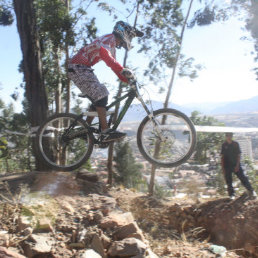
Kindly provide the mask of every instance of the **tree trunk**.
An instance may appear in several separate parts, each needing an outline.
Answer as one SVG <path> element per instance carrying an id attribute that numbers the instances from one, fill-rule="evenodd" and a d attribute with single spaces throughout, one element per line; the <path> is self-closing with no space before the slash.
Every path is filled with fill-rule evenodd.
<path id="1" fill-rule="evenodd" d="M 184 21 L 180 36 L 179 41 L 179 47 L 176 56 L 174 67 L 172 71 L 171 78 L 168 87 L 168 89 L 166 97 L 164 104 L 164 108 L 167 108 L 169 103 L 169 100 L 171 96 L 171 93 L 174 82 L 176 71 L 177 66 L 181 52 L 183 39 L 186 25 L 189 17 L 192 6 L 192 4 L 194 0 L 191 0 L 190 4 L 189 5 L 186 17 Z M 153 195 L 154 191 L 155 179 L 156 166 L 154 165 L 152 165 L 151 172 L 151 176 L 149 188 L 149 194 L 152 195 Z M 162 124 L 164 124 L 166 119 L 164 115 L 162 119 Z"/>
<path id="2" fill-rule="evenodd" d="M 54 59 L 53 61 L 55 65 L 55 68 L 57 76 L 58 76 L 57 80 L 56 84 L 57 82 L 56 88 L 57 86 L 55 93 L 55 99 L 56 109 L 56 113 L 61 113 L 62 111 L 62 91 L 61 72 L 59 56 L 59 52 L 58 48 L 54 48 Z"/>
<path id="3" fill-rule="evenodd" d="M 182 45 L 185 29 L 190 13 L 192 6 L 192 4 L 194 0 L 191 0 L 189 5 L 186 17 L 184 21 L 180 36 L 179 40 L 179 44 L 178 53 L 177 51 L 175 62 L 170 81 L 168 88 L 167 94 L 166 97 L 164 104 L 164 108 L 167 108 L 168 106 L 169 100 L 171 96 L 171 93 L 174 82 L 177 67 L 179 58 L 181 53 Z"/>
<path id="4" fill-rule="evenodd" d="M 69 77 L 68 76 L 68 71 L 69 53 L 69 38 L 68 40 L 69 35 L 68 31 L 66 31 L 65 46 L 65 61 L 66 79 L 66 108 L 65 112 L 68 113 L 70 112 L 70 107 L 71 85 L 71 81 Z M 65 2 L 67 10 L 67 14 L 69 14 L 70 7 L 69 0 L 65 0 Z"/>
<path id="5" fill-rule="evenodd" d="M 108 184 L 111 185 L 112 185 L 113 179 L 113 166 L 114 148 L 114 142 L 111 142 L 108 149 L 108 159 L 107 163 L 108 177 Z M 113 117 L 113 122 L 115 122 L 118 116 L 120 105 L 120 103 L 118 103 L 115 108 L 114 119 Z M 139 11 L 140 2 L 138 2 L 137 5 L 136 10 L 136 14 L 134 22 L 134 27 L 136 27 Z M 116 98 L 117 98 L 121 97 L 122 91 L 122 82 L 120 82 L 119 85 L 118 94 L 117 92 Z M 128 55 L 128 51 L 126 49 L 123 62 L 123 66 L 125 67 L 127 62 Z"/>
<path id="6" fill-rule="evenodd" d="M 30 123 L 32 127 L 36 127 L 40 125 L 47 117 L 48 105 L 46 92 L 43 80 L 40 48 L 38 35 L 36 25 L 36 20 L 35 13 L 33 5 L 33 0 L 28 0 L 24 1 L 18 0 L 13 0 L 14 8 L 16 16 L 17 23 L 17 27 L 20 38 L 22 54 L 23 54 L 23 63 L 24 77 L 26 85 L 25 88 L 25 92 L 29 107 L 28 108 L 28 115 Z M 44 164 L 39 160 L 36 154 L 35 142 L 33 139 L 33 151 L 35 156 L 36 166 L 36 170 L 45 170 L 46 168 Z"/>

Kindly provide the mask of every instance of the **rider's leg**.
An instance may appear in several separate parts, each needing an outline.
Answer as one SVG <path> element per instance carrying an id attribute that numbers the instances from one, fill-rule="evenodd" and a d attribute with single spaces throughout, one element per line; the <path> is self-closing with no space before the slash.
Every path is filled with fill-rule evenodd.
<path id="1" fill-rule="evenodd" d="M 106 117 L 106 107 L 108 100 L 108 98 L 106 97 L 102 99 L 101 99 L 93 104 L 96 109 L 98 113 L 100 125 L 101 127 L 101 136 L 102 142 L 106 142 L 113 141 L 124 138 L 126 135 L 125 133 L 121 133 L 121 132 L 110 129 L 109 129 Z"/>
<path id="2" fill-rule="evenodd" d="M 108 97 L 105 97 L 93 103 L 91 107 L 92 110 L 96 110 L 98 114 L 99 118 L 99 120 L 101 131 L 108 129 L 108 126 L 106 116 L 106 106 L 108 102 Z"/>
<path id="3" fill-rule="evenodd" d="M 95 117 L 93 116 L 88 116 L 86 119 L 87 124 L 90 125 L 91 125 L 93 120 L 94 120 Z M 91 105 L 88 111 L 91 112 L 96 111 L 96 109 L 94 105 Z"/>
<path id="4" fill-rule="evenodd" d="M 101 131 L 103 131 L 107 129 L 108 129 L 107 119 L 106 118 L 106 108 L 104 107 L 97 107 L 96 105 L 96 109 L 99 117 L 100 127 L 101 125 Z"/>

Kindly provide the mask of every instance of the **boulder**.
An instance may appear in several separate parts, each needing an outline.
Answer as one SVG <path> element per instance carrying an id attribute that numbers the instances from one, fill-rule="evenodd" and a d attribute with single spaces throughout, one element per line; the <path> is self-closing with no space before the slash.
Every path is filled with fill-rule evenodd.
<path id="1" fill-rule="evenodd" d="M 66 211 L 72 213 L 76 212 L 75 211 L 73 207 L 70 203 L 66 201 L 62 201 L 60 204 L 61 208 Z"/>
<path id="2" fill-rule="evenodd" d="M 130 223 L 134 222 L 134 219 L 130 211 L 126 213 L 122 213 L 122 214 L 117 213 L 113 213 L 108 216 L 103 218 L 100 223 L 100 227 L 103 229 L 107 229 L 119 227 L 126 225 Z"/>
<path id="3" fill-rule="evenodd" d="M 136 238 L 142 241 L 144 241 L 144 237 L 142 233 L 142 232 L 138 226 L 135 222 L 131 222 L 133 223 L 130 223 L 117 229 L 114 233 L 113 236 L 115 240 L 122 240 L 126 238 L 130 238 L 131 237 Z"/>
<path id="4" fill-rule="evenodd" d="M 32 234 L 28 239 L 22 243 L 22 247 L 26 256 L 27 257 L 29 258 L 33 257 L 37 255 L 39 257 L 44 257 L 48 255 L 48 257 L 52 257 L 51 253 L 51 249 L 53 244 L 53 241 L 49 238 L 45 236 Z"/>
<path id="5" fill-rule="evenodd" d="M 103 233 L 102 232 L 100 239 L 101 237 L 101 239 L 104 249 L 107 249 L 111 244 L 112 240 L 107 236 Z"/>
<path id="6" fill-rule="evenodd" d="M 1 246 L 0 247 L 0 257 L 3 258 L 26 258 L 26 257 L 13 251 Z"/>
<path id="7" fill-rule="evenodd" d="M 91 243 L 91 248 L 95 251 L 103 258 L 105 258 L 106 257 L 104 247 L 102 242 L 101 239 L 97 233 L 95 235 L 94 233 Z"/>
<path id="8" fill-rule="evenodd" d="M 34 231 L 37 232 L 53 232 L 53 228 L 49 219 L 45 217 L 40 218 L 38 219 L 36 227 Z"/>
<path id="9" fill-rule="evenodd" d="M 144 257 L 144 254 L 147 248 L 146 244 L 145 244 L 141 241 L 139 239 L 131 238 L 126 238 L 126 239 L 119 241 L 114 241 L 108 251 L 108 255 L 109 255 L 112 257 L 117 257 L 115 256 L 124 257 L 131 257 L 133 256 L 142 257 L 140 256 Z"/>
<path id="10" fill-rule="evenodd" d="M 86 170 L 82 170 L 78 172 L 77 171 L 76 178 L 76 179 L 80 179 L 95 183 L 99 181 L 99 179 L 97 175 L 97 174 L 90 172 Z"/>
<path id="11" fill-rule="evenodd" d="M 9 244 L 9 235 L 7 231 L 0 231 L 0 246 L 8 246 Z"/>
<path id="12" fill-rule="evenodd" d="M 87 250 L 79 257 L 82 258 L 102 258 L 98 253 L 91 249 Z"/>

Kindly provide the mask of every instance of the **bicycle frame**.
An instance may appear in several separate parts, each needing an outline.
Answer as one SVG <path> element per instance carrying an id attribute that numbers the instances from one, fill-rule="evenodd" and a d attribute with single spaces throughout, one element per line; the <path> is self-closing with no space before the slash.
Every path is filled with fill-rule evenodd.
<path id="1" fill-rule="evenodd" d="M 120 123 L 124 117 L 131 104 L 136 97 L 140 102 L 148 115 L 151 117 L 152 117 L 152 113 L 148 108 L 144 102 L 138 91 L 138 89 L 136 85 L 136 83 L 130 84 L 131 88 L 128 93 L 123 96 L 120 97 L 109 105 L 108 104 L 107 109 L 109 109 L 119 103 L 123 100 L 127 98 L 127 99 L 122 109 L 119 114 L 117 119 L 114 124 L 113 123 L 112 129 L 116 130 Z"/>
<path id="2" fill-rule="evenodd" d="M 130 84 L 131 89 L 124 95 L 120 97 L 113 102 L 107 106 L 107 110 L 115 106 L 123 100 L 126 99 L 126 101 L 120 112 L 119 112 L 117 120 L 115 122 L 112 127 L 113 130 L 116 130 L 124 117 L 131 104 L 136 97 L 142 105 L 147 114 L 154 124 L 155 128 L 159 134 L 161 130 L 159 128 L 157 123 L 153 117 L 153 112 L 149 110 L 149 109 L 140 95 L 137 87 L 136 82 L 134 82 Z M 77 118 L 69 127 L 66 131 L 67 132 L 76 125 L 77 121 L 82 118 L 85 114 L 80 114 Z M 90 126 L 88 126 L 89 130 L 93 130 L 97 133 L 96 129 Z"/>

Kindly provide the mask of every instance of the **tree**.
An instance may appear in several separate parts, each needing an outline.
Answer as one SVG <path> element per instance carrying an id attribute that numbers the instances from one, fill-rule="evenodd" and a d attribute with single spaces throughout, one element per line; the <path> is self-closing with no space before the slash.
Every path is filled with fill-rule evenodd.
<path id="1" fill-rule="evenodd" d="M 26 98 L 28 102 L 28 118 L 32 127 L 36 127 L 40 125 L 46 118 L 48 109 L 47 96 L 43 79 L 42 72 L 41 54 L 40 50 L 39 37 L 36 25 L 36 19 L 34 7 L 34 1 L 30 0 L 24 1 L 14 0 L 13 3 L 16 16 L 17 27 L 20 38 L 22 54 L 23 56 L 22 66 L 24 74 L 25 86 L 25 90 Z M 43 170 L 47 167 L 38 159 L 37 155 L 35 155 L 36 163 L 36 170 Z M 36 154 L 36 149 L 35 142 L 33 140 L 34 154 Z"/>
<path id="2" fill-rule="evenodd" d="M 112 185 L 113 177 L 113 168 L 114 150 L 114 144 L 112 141 L 109 145 L 108 152 L 108 159 L 107 163 L 108 175 L 108 184 Z M 133 26 L 136 27 L 139 14 L 139 11 L 140 5 L 142 2 L 143 1 L 138 1 L 133 8 L 133 10 L 130 15 L 132 14 L 135 9 L 135 17 Z M 120 103 L 118 103 L 115 108 L 115 112 L 113 118 L 113 122 L 114 124 L 117 119 L 118 115 L 120 106 Z M 118 92 L 117 90 L 116 98 L 117 98 L 121 97 L 122 91 L 124 84 L 125 83 L 121 82 L 119 84 Z M 123 64 L 124 68 L 126 66 L 127 62 L 128 55 L 128 51 L 126 50 L 124 55 Z"/>
<path id="3" fill-rule="evenodd" d="M 185 18 L 183 16 L 182 7 L 183 1 L 148 1 L 145 5 L 145 14 L 150 18 L 145 28 L 146 34 L 143 40 L 145 43 L 140 51 L 141 52 L 152 52 L 151 48 L 154 48 L 155 52 L 154 56 L 150 62 L 148 69 L 145 74 L 149 76 L 152 81 L 157 82 L 167 77 L 166 71 L 170 68 L 170 80 L 167 86 L 167 93 L 164 102 L 164 108 L 168 108 L 169 101 L 178 67 L 179 65 L 179 76 L 188 76 L 193 79 L 197 74 L 196 69 L 202 68 L 198 65 L 193 68 L 193 58 L 186 59 L 181 53 L 182 46 L 185 30 L 192 6 L 194 0 L 190 0 Z M 154 185 L 156 166 L 152 164 L 151 173 L 151 177 L 149 189 L 149 193 L 153 196 L 154 190 Z M 155 146 L 154 156 L 158 156 L 160 147 L 158 143 Z M 177 27 L 181 28 L 179 35 L 178 33 Z M 165 123 L 165 115 L 162 120 L 162 123 Z"/>
<path id="4" fill-rule="evenodd" d="M 116 180 L 118 183 L 122 183 L 125 186 L 129 188 L 133 188 L 137 187 L 141 182 L 142 184 L 142 175 L 141 173 L 142 165 L 136 162 L 132 152 L 132 150 L 128 142 L 120 143 L 115 144 L 115 155 L 114 160 L 116 163 L 115 167 L 117 172 Z"/>
<path id="5" fill-rule="evenodd" d="M 2 143 L 8 142 L 8 145 L 4 144 L 0 149 L 2 150 L 2 155 L 0 154 L 2 158 L 0 167 L 0 171 L 10 172 L 19 171 L 31 171 L 34 167 L 32 164 L 32 157 L 31 140 L 28 134 L 27 134 L 29 126 L 28 120 L 26 115 L 24 112 L 18 113 L 14 113 L 13 104 L 6 105 L 0 101 L 0 115 L 1 113 L 0 122 L 0 134 L 3 139 Z"/>
<path id="6" fill-rule="evenodd" d="M 204 164 L 208 162 L 208 154 L 213 153 L 213 152 L 218 153 L 220 150 L 221 145 L 224 139 L 224 135 L 219 133 L 198 133 L 197 136 L 197 140 L 196 151 L 194 155 L 194 159 L 200 164 Z M 210 116 L 203 116 L 197 111 L 192 112 L 192 113 L 190 118 L 195 125 L 218 126 L 223 126 L 225 125 L 214 118 Z"/>
<path id="7" fill-rule="evenodd" d="M 216 1 L 206 1 L 203 8 L 196 11 L 192 20 L 191 19 L 190 28 L 196 25 L 201 26 L 209 25 L 215 22 L 228 20 L 230 17 L 235 16 L 239 17 L 239 19 L 245 21 L 245 26 L 246 30 L 250 31 L 252 37 L 254 41 L 254 49 L 256 54 L 253 61 L 258 62 L 258 4 L 258 0 L 250 0 L 246 1 L 238 0 L 232 0 L 222 5 L 216 4 Z M 258 81 L 258 67 L 254 67 L 254 71 L 256 75 Z M 246 37 L 241 38 L 246 40 Z M 254 52 L 250 53 L 254 55 Z"/>

